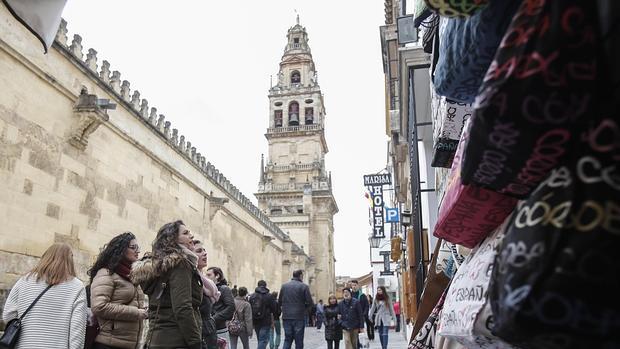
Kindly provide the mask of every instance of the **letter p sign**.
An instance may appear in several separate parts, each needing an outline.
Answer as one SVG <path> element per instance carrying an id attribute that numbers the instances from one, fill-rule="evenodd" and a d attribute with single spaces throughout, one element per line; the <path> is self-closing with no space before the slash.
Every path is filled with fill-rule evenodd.
<path id="1" fill-rule="evenodd" d="M 385 218 L 386 223 L 395 223 L 399 222 L 399 209 L 397 208 L 386 208 L 388 207 L 385 208 L 386 214 L 386 220 Z"/>

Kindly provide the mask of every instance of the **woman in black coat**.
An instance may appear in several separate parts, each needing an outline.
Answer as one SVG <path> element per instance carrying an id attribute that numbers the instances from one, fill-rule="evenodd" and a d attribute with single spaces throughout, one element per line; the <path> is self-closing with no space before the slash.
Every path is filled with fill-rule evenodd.
<path id="1" fill-rule="evenodd" d="M 339 344 L 343 337 L 342 327 L 340 325 L 340 318 L 339 320 L 340 313 L 338 309 L 337 298 L 332 294 L 329 297 L 327 305 L 324 307 L 325 325 L 325 337 L 327 344 L 328 349 L 339 349 Z"/>

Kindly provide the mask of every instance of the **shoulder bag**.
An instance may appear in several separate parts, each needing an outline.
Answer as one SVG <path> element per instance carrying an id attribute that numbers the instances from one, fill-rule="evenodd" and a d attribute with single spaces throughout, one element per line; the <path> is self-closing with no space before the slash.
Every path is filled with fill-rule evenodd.
<path id="1" fill-rule="evenodd" d="M 229 331 L 230 335 L 237 336 L 241 334 L 243 327 L 243 325 L 239 319 L 238 314 L 239 309 L 235 307 L 235 313 L 234 311 L 233 317 L 229 322 L 227 326 Z"/>
<path id="2" fill-rule="evenodd" d="M 7 349 L 11 349 L 15 347 L 19 338 L 22 326 L 22 322 L 21 322 L 24 317 L 32 308 L 47 291 L 53 286 L 49 284 L 37 297 L 20 317 L 10 320 L 7 324 L 4 332 L 0 340 L 0 348 Z"/>

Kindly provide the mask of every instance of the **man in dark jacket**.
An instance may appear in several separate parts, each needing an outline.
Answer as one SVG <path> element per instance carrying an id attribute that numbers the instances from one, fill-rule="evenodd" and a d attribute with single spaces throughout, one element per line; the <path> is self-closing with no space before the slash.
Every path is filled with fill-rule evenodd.
<path id="1" fill-rule="evenodd" d="M 313 303 L 308 285 L 303 283 L 303 270 L 298 270 L 293 273 L 293 278 L 282 286 L 278 298 L 278 302 L 282 309 L 282 317 L 285 334 L 285 339 L 283 349 L 290 349 L 294 340 L 296 349 L 303 349 L 303 345 L 305 324 L 304 320 L 308 310 L 312 307 Z"/>
<path id="2" fill-rule="evenodd" d="M 358 345 L 358 335 L 360 331 L 363 331 L 364 327 L 364 318 L 360 304 L 358 300 L 352 297 L 352 290 L 346 287 L 343 291 L 343 300 L 338 305 L 341 318 L 341 325 L 343 329 L 346 349 L 356 349 Z"/>
<path id="3" fill-rule="evenodd" d="M 370 308 L 368 300 L 366 296 L 360 289 L 358 280 L 352 280 L 350 281 L 352 293 L 352 298 L 356 299 L 359 301 L 363 316 L 364 322 L 368 322 L 365 320 L 368 319 L 368 313 Z M 361 348 L 361 344 L 358 339 L 358 348 Z"/>
<path id="4" fill-rule="evenodd" d="M 252 314 L 253 326 L 257 336 L 258 344 L 257 349 L 264 349 L 267 347 L 269 340 L 269 335 L 274 319 L 274 315 L 277 311 L 275 301 L 272 297 L 265 281 L 264 280 L 260 280 L 257 285 L 255 292 L 250 298 L 249 302 L 252 308 Z"/>

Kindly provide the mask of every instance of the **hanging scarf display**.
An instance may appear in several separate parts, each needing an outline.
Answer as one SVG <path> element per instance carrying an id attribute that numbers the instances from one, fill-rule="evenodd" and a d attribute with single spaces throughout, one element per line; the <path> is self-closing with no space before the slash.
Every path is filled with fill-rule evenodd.
<path id="1" fill-rule="evenodd" d="M 460 176 L 460 160 L 464 148 L 463 144 L 468 136 L 470 123 L 467 122 L 462 134 L 458 149 L 453 162 L 448 183 L 439 211 L 438 219 L 433 235 L 454 243 L 470 248 L 474 247 L 503 222 L 516 205 L 517 199 L 492 191 L 472 185 L 463 185 Z"/>
<path id="2" fill-rule="evenodd" d="M 591 116 L 597 66 L 597 38 L 595 26 L 595 2 L 524 0 L 505 35 L 492 63 L 487 72 L 475 104 L 475 110 L 472 120 L 472 130 L 466 147 L 462 165 L 462 179 L 465 184 L 474 184 L 520 198 L 525 198 L 549 173 L 564 157 L 572 136 L 570 130 L 573 124 Z"/>
<path id="3" fill-rule="evenodd" d="M 432 118 L 434 121 L 434 151 L 431 164 L 432 167 L 439 167 L 450 168 L 452 164 L 463 128 L 466 120 L 470 118 L 473 109 L 471 104 L 461 103 L 454 101 L 438 95 L 431 89 L 431 98 Z"/>
<path id="4" fill-rule="evenodd" d="M 459 102 L 470 103 L 474 101 L 485 74 L 495 55 L 496 51 L 513 15 L 521 2 L 520 0 L 502 0 L 500 1 L 492 1 L 484 8 L 469 18 L 441 18 L 439 28 L 439 56 L 433 79 L 434 86 L 438 94 Z"/>
<path id="5" fill-rule="evenodd" d="M 468 17 L 486 7 L 489 1 L 490 0 L 424 0 L 429 8 L 437 12 L 439 15 L 447 17 Z"/>

